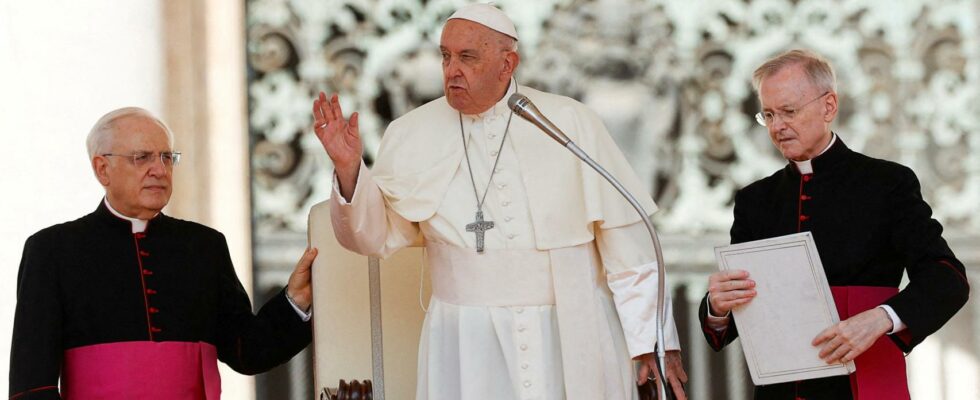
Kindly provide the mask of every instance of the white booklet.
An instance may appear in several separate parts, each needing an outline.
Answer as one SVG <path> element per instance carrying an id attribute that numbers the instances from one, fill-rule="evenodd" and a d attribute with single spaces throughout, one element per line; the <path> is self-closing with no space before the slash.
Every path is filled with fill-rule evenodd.
<path id="1" fill-rule="evenodd" d="M 810 344 L 820 332 L 838 322 L 839 318 L 820 258 L 810 231 L 796 234 L 714 248 L 720 270 L 740 269 L 748 271 L 750 279 L 756 282 L 757 296 L 747 304 L 733 309 L 733 314 L 754 385 L 762 385 L 848 374 L 855 371 L 854 363 L 828 365 L 819 356 L 819 348 Z"/>

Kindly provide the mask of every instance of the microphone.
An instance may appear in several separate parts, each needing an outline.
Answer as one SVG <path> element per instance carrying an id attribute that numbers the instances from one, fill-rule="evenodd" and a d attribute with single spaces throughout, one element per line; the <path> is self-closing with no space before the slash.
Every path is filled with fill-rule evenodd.
<path id="1" fill-rule="evenodd" d="M 562 145 L 566 147 L 571 140 L 547 118 L 538 109 L 526 96 L 520 93 L 514 93 L 508 100 L 508 105 L 513 112 L 536 126 Z"/>
<path id="2" fill-rule="evenodd" d="M 630 203 L 640 216 L 646 227 L 653 243 L 658 269 L 658 290 L 656 328 L 657 343 L 656 348 L 658 359 L 657 366 L 661 372 L 661 376 L 666 376 L 664 326 L 666 322 L 665 297 L 666 290 L 665 281 L 666 268 L 664 263 L 660 241 L 655 228 L 647 213 L 639 202 L 616 178 L 590 157 L 539 111 L 537 107 L 524 95 L 520 93 L 514 93 L 508 100 L 508 105 L 514 113 L 533 124 L 570 151 L 602 176 Z M 659 399 L 666 399 L 668 390 L 663 379 L 656 379 L 657 395 Z"/>

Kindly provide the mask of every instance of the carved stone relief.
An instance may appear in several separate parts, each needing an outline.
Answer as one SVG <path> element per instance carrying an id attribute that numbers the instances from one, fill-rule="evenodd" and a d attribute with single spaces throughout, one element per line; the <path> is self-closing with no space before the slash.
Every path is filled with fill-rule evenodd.
<path id="1" fill-rule="evenodd" d="M 775 1 L 682 2 L 662 0 L 554 0 L 525 2 L 510 0 L 497 3 L 512 16 L 521 35 L 522 64 L 518 72 L 519 83 L 577 98 L 598 111 L 662 208 L 657 221 L 667 233 L 690 234 L 727 231 L 733 191 L 785 164 L 752 117 L 759 107 L 750 83 L 752 69 L 768 57 L 792 47 L 807 47 L 826 55 L 837 69 L 842 108 L 836 129 L 854 149 L 900 162 L 915 169 L 937 217 L 952 231 L 980 232 L 980 63 L 976 3 L 968 0 L 938 2 L 822 1 Z M 253 156 L 255 228 L 258 236 L 284 231 L 304 232 L 308 208 L 329 196 L 330 163 L 310 131 L 311 98 L 319 91 L 340 93 L 346 112 L 359 111 L 367 161 L 371 162 L 387 122 L 442 94 L 438 40 L 443 20 L 465 1 L 381 1 L 253 0 L 248 2 L 250 124 L 254 143 Z"/>

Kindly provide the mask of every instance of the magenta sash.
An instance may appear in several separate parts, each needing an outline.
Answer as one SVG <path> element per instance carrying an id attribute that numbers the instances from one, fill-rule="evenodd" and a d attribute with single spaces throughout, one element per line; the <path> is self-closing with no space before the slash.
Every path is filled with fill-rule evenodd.
<path id="1" fill-rule="evenodd" d="M 851 387 L 854 400 L 867 400 L 882 399 L 905 400 L 910 399 L 904 354 L 885 334 L 877 340 L 871 347 L 855 359 L 856 371 L 850 375 Z M 831 289 L 841 321 L 878 306 L 898 292 L 898 288 L 866 286 L 835 286 Z"/>
<path id="2" fill-rule="evenodd" d="M 84 346 L 65 351 L 62 381 L 62 397 L 67 400 L 102 399 L 198 399 L 216 400 L 220 398 L 220 378 L 217 367 L 217 355 L 215 346 L 202 342 L 167 342 L 133 341 Z"/>

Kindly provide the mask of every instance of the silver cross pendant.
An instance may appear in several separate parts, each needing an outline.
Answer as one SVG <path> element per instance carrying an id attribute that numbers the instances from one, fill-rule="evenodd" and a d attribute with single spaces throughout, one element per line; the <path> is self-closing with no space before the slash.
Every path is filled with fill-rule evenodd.
<path id="1" fill-rule="evenodd" d="M 482 253 L 484 250 L 484 238 L 485 232 L 495 227 L 493 221 L 484 221 L 482 210 L 476 212 L 475 221 L 465 226 L 467 232 L 474 232 L 476 236 L 476 249 L 478 253 Z"/>

